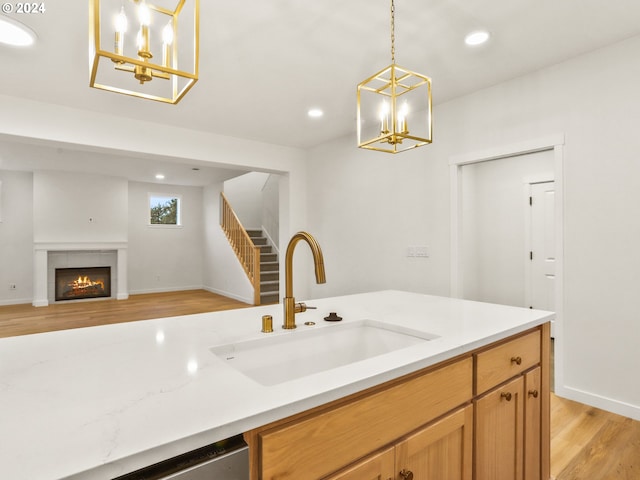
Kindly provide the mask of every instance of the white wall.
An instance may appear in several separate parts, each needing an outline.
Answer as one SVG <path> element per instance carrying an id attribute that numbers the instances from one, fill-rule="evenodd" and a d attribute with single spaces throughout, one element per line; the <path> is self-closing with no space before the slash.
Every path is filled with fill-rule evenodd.
<path id="1" fill-rule="evenodd" d="M 124 178 L 55 171 L 36 171 L 33 176 L 33 242 L 127 242 L 127 218 L 128 212 L 127 195 L 127 182 Z"/>
<path id="2" fill-rule="evenodd" d="M 102 151 L 112 153 L 125 152 L 152 158 L 159 155 L 164 161 L 172 158 L 198 160 L 222 166 L 242 167 L 248 171 L 293 172 L 303 167 L 300 162 L 304 157 L 304 152 L 298 149 L 219 135 L 151 122 L 138 120 L 22 99 L 0 94 L 0 136 L 7 136 L 13 139 L 63 147 L 75 150 Z"/>
<path id="3" fill-rule="evenodd" d="M 262 204 L 261 219 L 261 223 L 264 229 L 267 233 L 276 249 L 279 250 L 279 186 L 280 180 L 278 175 L 271 174 L 267 180 L 262 191 L 261 206 Z"/>
<path id="4" fill-rule="evenodd" d="M 554 155 L 552 150 L 462 166 L 462 188 L 463 210 L 462 214 L 463 266 L 463 298 L 494 303 L 525 307 L 526 292 L 525 271 L 526 244 L 525 231 L 526 209 L 530 208 L 526 202 L 525 189 L 527 182 L 535 178 L 554 179 Z"/>
<path id="5" fill-rule="evenodd" d="M 262 201 L 262 190 L 270 174 L 259 172 L 249 172 L 249 173 L 230 179 L 224 182 L 224 193 L 245 229 L 260 229 L 262 224 L 262 211 L 261 207 Z"/>
<path id="6" fill-rule="evenodd" d="M 432 156 L 436 149 L 429 147 L 392 156 L 388 154 L 358 149 L 352 136 L 312 150 L 309 171 L 308 192 L 310 227 L 322 247 L 325 258 L 327 285 L 313 287 L 312 295 L 355 293 L 388 288 L 445 295 L 449 294 L 448 183 L 448 168 L 446 162 L 436 162 Z M 429 258 L 407 257 L 407 246 L 427 245 Z"/>
<path id="7" fill-rule="evenodd" d="M 202 288 L 203 282 L 203 196 L 201 187 L 188 187 L 137 182 L 129 182 L 128 221 L 129 238 L 128 251 L 129 288 L 131 294 L 192 289 Z M 181 197 L 181 226 L 149 226 L 149 193 L 176 195 Z"/>
<path id="8" fill-rule="evenodd" d="M 279 248 L 279 228 L 280 218 L 279 205 L 280 201 L 279 188 L 280 181 L 278 174 L 269 174 L 261 172 L 250 172 L 244 175 L 228 180 L 224 182 L 224 193 L 241 222 L 248 229 L 262 229 L 278 251 Z"/>
<path id="9" fill-rule="evenodd" d="M 32 303 L 33 297 L 33 244 L 36 237 L 41 242 L 120 241 L 128 243 L 128 284 L 130 294 L 198 288 L 205 288 L 251 303 L 253 294 L 245 295 L 247 279 L 237 261 L 231 266 L 204 261 L 211 256 L 211 247 L 233 255 L 223 234 L 221 243 L 205 243 L 205 228 L 219 227 L 219 201 L 216 196 L 213 203 L 207 203 L 202 187 L 186 187 L 127 181 L 121 178 L 65 172 L 41 172 L 31 173 L 0 170 L 1 196 L 3 215 L 0 227 L 0 304 Z M 178 228 L 148 225 L 149 206 L 148 197 L 149 192 L 181 195 L 182 201 L 182 226 Z M 219 286 L 229 286 L 229 272 L 238 269 L 241 276 L 228 292 Z M 8 284 L 16 284 L 16 290 L 9 290 Z M 215 272 L 203 272 L 208 267 L 215 268 Z M 217 283 L 212 278 L 223 279 Z"/>
<path id="10" fill-rule="evenodd" d="M 253 287 L 231 247 L 220 225 L 220 194 L 223 190 L 223 183 L 204 187 L 203 197 L 204 223 L 204 250 L 203 265 L 204 269 L 203 282 L 205 289 L 253 305 Z"/>
<path id="11" fill-rule="evenodd" d="M 30 303 L 33 297 L 33 183 L 32 174 L 27 172 L 17 172 L 0 170 L 0 208 L 1 212 L 0 223 L 0 304 Z M 16 290 L 9 290 L 9 284 L 16 284 Z"/>
<path id="12" fill-rule="evenodd" d="M 434 114 L 434 144 L 395 156 L 358 150 L 351 136 L 310 151 L 308 208 L 310 230 L 317 233 L 327 259 L 327 287 L 323 290 L 312 287 L 312 294 L 343 293 L 391 287 L 445 295 L 449 293 L 450 226 L 449 209 L 449 157 L 562 133 L 566 139 L 564 151 L 564 317 L 556 344 L 563 361 L 556 390 L 562 395 L 640 419 L 640 383 L 634 381 L 640 361 L 640 326 L 635 299 L 640 288 L 640 222 L 639 153 L 640 95 L 636 80 L 640 75 L 640 37 L 635 38 L 435 107 Z M 402 256 L 404 246 L 419 242 L 429 245 L 429 259 L 408 259 Z"/>

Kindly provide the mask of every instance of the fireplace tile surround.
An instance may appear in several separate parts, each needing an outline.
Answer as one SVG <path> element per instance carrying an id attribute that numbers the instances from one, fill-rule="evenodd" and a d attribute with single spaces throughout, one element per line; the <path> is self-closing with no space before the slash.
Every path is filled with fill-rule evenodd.
<path id="1" fill-rule="evenodd" d="M 37 307 L 48 305 L 55 302 L 55 268 L 69 268 L 95 266 L 111 266 L 111 298 L 115 298 L 120 300 L 128 298 L 127 276 L 127 243 L 121 242 L 75 242 L 71 243 L 34 243 L 34 292 L 33 305 Z"/>

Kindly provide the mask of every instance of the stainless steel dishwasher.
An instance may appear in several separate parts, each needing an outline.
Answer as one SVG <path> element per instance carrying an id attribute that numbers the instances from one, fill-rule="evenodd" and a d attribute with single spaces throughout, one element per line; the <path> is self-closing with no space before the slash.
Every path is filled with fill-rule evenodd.
<path id="1" fill-rule="evenodd" d="M 248 448 L 241 435 L 239 435 L 160 462 L 113 479 L 111 480 L 249 480 L 249 463 Z"/>

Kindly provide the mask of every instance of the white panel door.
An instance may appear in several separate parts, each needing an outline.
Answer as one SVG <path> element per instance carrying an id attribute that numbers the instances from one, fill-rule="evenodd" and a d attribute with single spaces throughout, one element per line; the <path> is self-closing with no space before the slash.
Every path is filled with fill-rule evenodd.
<path id="1" fill-rule="evenodd" d="M 554 181 L 530 184 L 531 226 L 530 225 L 531 244 L 530 258 L 531 266 L 530 270 L 531 278 L 529 284 L 531 289 L 529 297 L 531 307 L 537 309 L 555 311 L 555 264 L 556 260 L 555 249 L 555 225 L 554 214 L 555 208 Z"/>

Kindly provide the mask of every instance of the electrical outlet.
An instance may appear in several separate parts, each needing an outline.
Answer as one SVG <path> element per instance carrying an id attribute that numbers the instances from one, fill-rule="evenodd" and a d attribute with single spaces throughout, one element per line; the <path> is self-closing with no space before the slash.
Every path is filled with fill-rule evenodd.
<path id="1" fill-rule="evenodd" d="M 409 257 L 418 257 L 425 258 L 429 256 L 428 251 L 428 246 L 424 245 L 415 245 L 411 246 L 407 246 L 407 252 L 406 256 Z"/>
<path id="2" fill-rule="evenodd" d="M 12 283 L 10 284 L 9 285 L 9 290 L 15 290 L 17 289 L 17 285 Z"/>

